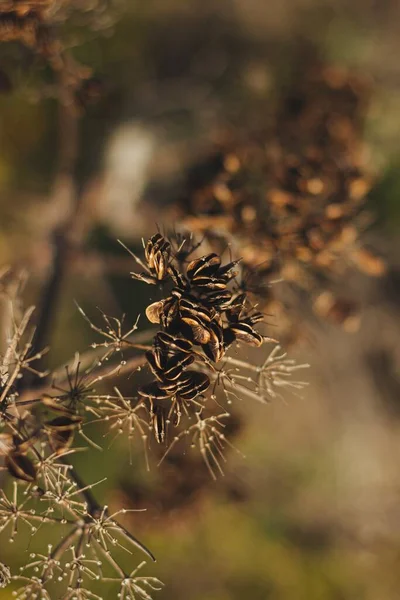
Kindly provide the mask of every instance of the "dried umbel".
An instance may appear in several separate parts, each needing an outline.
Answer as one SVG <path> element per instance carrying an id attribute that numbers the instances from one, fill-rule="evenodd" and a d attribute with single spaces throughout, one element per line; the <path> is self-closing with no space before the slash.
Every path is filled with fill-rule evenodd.
<path id="1" fill-rule="evenodd" d="M 252 370 L 245 376 L 241 374 L 242 369 L 237 366 L 231 367 L 231 361 L 239 360 L 231 356 L 229 350 L 242 344 L 260 348 L 264 342 L 274 343 L 273 339 L 260 332 L 259 327 L 264 322 L 264 315 L 255 308 L 242 290 L 238 279 L 240 259 L 223 264 L 221 256 L 213 252 L 198 256 L 199 245 L 180 235 L 168 239 L 158 232 L 144 244 L 144 261 L 133 254 L 134 258 L 143 271 L 131 273 L 133 278 L 151 285 L 158 285 L 163 297 L 149 305 L 146 310 L 147 319 L 160 327 L 145 355 L 147 364 L 154 380 L 139 387 L 140 402 L 150 414 L 150 426 L 158 442 L 168 444 L 167 452 L 181 439 L 190 437 L 192 447 L 198 447 L 212 477 L 222 470 L 220 463 L 224 447 L 231 444 L 223 435 L 224 419 L 229 418 L 229 412 L 217 413 L 217 390 L 221 389 L 225 401 L 230 404 L 235 396 L 243 396 L 265 402 L 275 394 L 275 386 L 282 386 L 277 374 L 279 369 L 274 371 L 268 361 L 251 376 Z M 272 364 L 276 363 L 274 350 L 270 355 Z M 270 376 L 268 386 L 264 382 L 267 372 Z M 293 369 L 286 365 L 286 377 Z"/>
<path id="2" fill-rule="evenodd" d="M 36 396 L 26 400 L 25 375 L 33 373 L 45 383 L 50 374 L 36 370 L 34 364 L 44 353 L 32 351 L 33 329 L 30 324 L 33 308 L 22 312 L 17 299 L 6 296 L 5 286 L 0 292 L 4 297 L 4 304 L 10 307 L 10 321 L 6 347 L 0 357 L 0 467 L 4 484 L 0 492 L 0 545 L 3 550 L 6 541 L 12 542 L 18 538 L 26 541 L 27 553 L 19 576 L 12 577 L 7 566 L 0 564 L 0 587 L 4 587 L 13 579 L 18 580 L 20 586 L 14 593 L 16 599 L 47 598 L 55 600 L 69 598 L 102 598 L 91 591 L 91 582 L 96 581 L 118 585 L 120 598 L 149 600 L 152 591 L 160 588 L 160 584 L 155 578 L 136 575 L 143 564 L 132 570 L 132 552 L 138 549 L 154 560 L 153 554 L 118 521 L 130 511 L 118 507 L 113 511 L 97 502 L 92 490 L 96 484 L 84 484 L 76 471 L 69 462 L 70 455 L 76 451 L 72 447 L 76 436 L 95 446 L 83 431 L 92 404 L 99 400 L 95 387 L 108 373 L 94 373 L 92 368 L 85 372 L 78 361 L 66 369 L 63 376 L 44 386 L 47 392 L 37 391 Z M 41 552 L 43 534 L 48 526 L 58 529 L 59 543 L 55 546 L 48 546 L 47 552 Z M 124 561 L 114 550 L 123 548 L 129 559 Z"/>
<path id="3" fill-rule="evenodd" d="M 120 520 L 131 511 L 118 506 L 112 511 L 97 501 L 92 489 L 103 481 L 85 484 L 69 461 L 78 440 L 93 451 L 100 450 L 89 434 L 88 427 L 100 423 L 111 440 L 126 435 L 131 454 L 136 436 L 142 442 L 147 462 L 150 433 L 154 433 L 160 464 L 188 445 L 197 450 L 212 479 L 223 473 L 226 449 L 234 448 L 229 438 L 230 405 L 237 398 L 266 402 L 284 387 L 299 389 L 305 384 L 291 380 L 292 372 L 306 365 L 296 365 L 275 346 L 259 368 L 233 354 L 239 345 L 250 346 L 259 351 L 264 342 L 274 341 L 260 331 L 264 317 L 251 303 L 237 280 L 241 265 L 239 258 L 224 263 L 220 255 L 210 252 L 198 256 L 201 246 L 182 236 L 165 237 L 158 233 L 145 244 L 144 260 L 134 257 L 144 271 L 131 275 L 160 293 L 160 299 L 148 305 L 146 314 L 150 322 L 159 326 L 143 339 L 143 333 L 136 332 L 137 320 L 125 327 L 124 321 L 102 314 L 104 326 L 94 325 L 80 308 L 82 315 L 104 341 L 93 344 L 88 356 L 77 357 L 64 369 L 58 369 L 54 375 L 35 369 L 35 362 L 44 355 L 33 348 L 32 309 L 14 311 L 8 344 L 0 362 L 0 466 L 9 482 L 0 492 L 0 534 L 11 542 L 23 534 L 32 553 L 17 578 L 21 585 L 15 596 L 20 600 L 31 598 L 100 598 L 90 584 L 96 581 L 119 585 L 119 598 L 149 600 L 153 591 L 160 589 L 159 580 L 136 574 L 141 565 L 133 570 L 130 555 L 136 549 L 154 559 L 152 552 L 121 524 Z M 144 366 L 148 369 L 149 381 L 136 386 L 134 394 L 127 398 L 116 385 L 109 394 L 104 387 L 114 376 L 131 375 Z M 60 542 L 43 552 L 37 534 L 48 526 L 59 528 Z M 43 386 L 32 390 L 24 388 L 26 373 L 34 374 Z M 114 551 L 123 548 L 129 560 Z M 94 364 L 90 353 L 100 356 Z M 3 580 L 8 580 L 5 567 Z"/>
<path id="4" fill-rule="evenodd" d="M 362 128 L 369 91 L 367 82 L 341 69 L 329 67 L 318 67 L 305 74 L 301 72 L 299 80 L 282 99 L 273 130 L 233 133 L 209 159 L 188 174 L 187 188 L 179 208 L 180 216 L 190 230 L 204 234 L 215 251 L 228 241 L 235 252 L 242 256 L 245 271 L 244 286 L 248 292 L 253 292 L 266 311 L 277 312 L 277 301 L 289 306 L 298 313 L 302 311 L 305 289 L 308 298 L 321 316 L 331 319 L 331 310 L 323 311 L 317 298 L 325 289 L 334 295 L 336 281 L 348 268 L 355 268 L 371 276 L 380 276 L 384 271 L 384 263 L 360 243 L 360 233 L 369 222 L 362 210 L 372 179 L 366 172 Z M 282 285 L 270 288 L 271 281 L 288 281 L 285 295 L 282 300 Z M 338 297 L 338 305 L 349 304 L 349 300 Z M 346 325 L 347 319 L 345 314 L 341 320 Z"/>

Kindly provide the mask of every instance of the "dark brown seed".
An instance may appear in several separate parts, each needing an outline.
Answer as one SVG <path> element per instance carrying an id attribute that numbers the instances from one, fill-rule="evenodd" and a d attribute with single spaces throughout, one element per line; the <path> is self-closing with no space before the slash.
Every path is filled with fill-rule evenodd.
<path id="1" fill-rule="evenodd" d="M 238 272 L 234 270 L 235 266 L 241 261 L 241 259 L 230 262 L 226 265 L 223 266 L 218 269 L 217 276 L 225 278 L 226 281 L 230 281 L 232 279 L 237 276 Z"/>
<path id="2" fill-rule="evenodd" d="M 182 320 L 186 316 L 193 315 L 200 320 L 205 323 L 210 323 L 212 318 L 211 312 L 198 301 L 185 298 L 181 298 L 179 302 L 179 310 Z"/>
<path id="3" fill-rule="evenodd" d="M 201 373 L 196 371 L 187 371 L 182 378 L 181 386 L 178 390 L 179 396 L 185 400 L 191 400 L 200 394 L 205 392 L 208 388 L 210 384 L 210 379 L 205 373 Z"/>
<path id="4" fill-rule="evenodd" d="M 191 331 L 193 338 L 194 342 L 200 344 L 207 344 L 210 339 L 210 333 L 207 327 L 206 328 L 199 319 L 194 316 L 188 316 L 184 318 L 182 316 L 182 321 L 188 325 Z"/>
<path id="5" fill-rule="evenodd" d="M 161 319 L 160 320 L 161 324 L 165 329 L 169 329 L 173 326 L 174 322 L 177 317 L 178 313 L 178 301 L 174 297 L 170 297 L 165 301 L 161 315 Z"/>
<path id="6" fill-rule="evenodd" d="M 213 277 L 215 278 L 204 276 L 194 278 L 192 281 L 193 285 L 200 288 L 204 288 L 208 290 L 221 290 L 226 288 L 226 282 L 223 278 Z"/>
<path id="7" fill-rule="evenodd" d="M 213 252 L 198 259 L 194 260 L 190 262 L 187 268 L 187 275 L 191 280 L 201 274 L 205 276 L 213 274 L 217 271 L 220 265 L 221 261 L 220 257 Z"/>
<path id="8" fill-rule="evenodd" d="M 154 381 L 153 382 L 140 386 L 138 390 L 139 394 L 144 397 L 151 399 L 156 399 L 161 400 L 170 398 L 170 394 L 165 390 L 161 388 L 158 382 Z"/>
<path id="9" fill-rule="evenodd" d="M 165 300 L 160 300 L 162 301 L 158 301 L 151 304 L 147 307 L 145 312 L 146 316 L 151 323 L 160 323 L 160 320 L 163 309 L 164 308 Z"/>
<path id="10" fill-rule="evenodd" d="M 246 302 L 246 295 L 247 294 L 243 293 L 233 298 L 230 304 L 226 310 L 226 316 L 229 321 L 238 321 L 243 310 Z"/>
<path id="11" fill-rule="evenodd" d="M 235 340 L 235 335 L 233 332 L 230 328 L 224 328 L 223 332 L 223 336 L 225 351 Z"/>
<path id="12" fill-rule="evenodd" d="M 51 435 L 49 435 L 49 444 L 53 452 L 57 454 L 61 452 L 70 447 L 73 441 L 74 437 L 74 429 L 70 430 L 62 431 L 56 430 L 58 431 L 53 431 Z"/>
<path id="13" fill-rule="evenodd" d="M 177 389 L 179 381 L 174 381 L 166 380 L 166 379 L 163 381 L 158 383 L 160 389 L 166 391 L 164 392 L 168 392 L 168 397 L 170 397 L 174 395 Z"/>
<path id="14" fill-rule="evenodd" d="M 231 331 L 234 333 L 237 340 L 242 341 L 250 345 L 258 347 L 262 345 L 263 341 L 263 337 L 248 323 L 242 322 L 232 323 L 230 327 Z"/>
<path id="15" fill-rule="evenodd" d="M 221 310 L 225 310 L 229 305 L 232 295 L 230 291 L 226 289 L 224 290 L 219 290 L 213 291 L 207 295 L 207 303 Z"/>
<path id="16" fill-rule="evenodd" d="M 169 264 L 168 269 L 168 273 L 171 277 L 174 283 L 180 290 L 184 290 L 188 288 L 187 282 L 183 275 L 179 272 L 173 264 Z"/>
<path id="17" fill-rule="evenodd" d="M 225 352 L 225 348 L 223 334 L 223 329 L 216 322 L 212 322 L 209 329 L 210 333 L 210 339 L 207 345 L 203 345 L 203 349 L 207 357 L 214 361 L 214 362 L 218 362 L 223 356 Z"/>
<path id="18" fill-rule="evenodd" d="M 63 431 L 70 431 L 76 428 L 83 420 L 80 416 L 76 415 L 69 416 L 63 416 L 57 417 L 46 423 L 46 427 L 52 430 Z"/>
<path id="19" fill-rule="evenodd" d="M 31 459 L 24 455 L 11 454 L 5 458 L 5 464 L 7 468 L 9 473 L 14 477 L 30 483 L 36 479 L 36 468 L 34 464 Z"/>
<path id="20" fill-rule="evenodd" d="M 147 362 L 152 372 L 159 381 L 163 381 L 163 367 L 166 361 L 160 353 L 156 350 L 152 351 L 147 351 L 145 354 Z"/>
<path id="21" fill-rule="evenodd" d="M 188 354 L 177 354 L 168 360 L 168 362 L 164 371 L 164 378 L 170 381 L 175 380 L 180 376 L 185 368 L 194 362 L 195 358 L 194 355 Z"/>
<path id="22" fill-rule="evenodd" d="M 155 406 L 153 409 L 152 418 L 152 422 L 155 434 L 156 439 L 158 443 L 163 443 L 165 439 L 166 433 L 166 412 L 164 408 L 160 406 Z"/>
<path id="23" fill-rule="evenodd" d="M 190 352 L 192 349 L 192 344 L 190 341 L 183 338 L 178 338 L 164 332 L 158 332 L 156 337 L 160 346 L 167 352 L 172 352 L 170 353 L 179 352 Z"/>

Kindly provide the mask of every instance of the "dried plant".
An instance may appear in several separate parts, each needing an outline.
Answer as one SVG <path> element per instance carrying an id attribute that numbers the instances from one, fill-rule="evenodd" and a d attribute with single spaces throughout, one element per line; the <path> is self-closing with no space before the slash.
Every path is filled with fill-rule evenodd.
<path id="1" fill-rule="evenodd" d="M 276 395 L 283 386 L 303 387 L 304 383 L 287 380 L 291 372 L 306 365 L 295 365 L 281 353 L 275 341 L 258 330 L 265 318 L 251 303 L 237 280 L 240 258 L 223 264 L 220 256 L 214 253 L 194 257 L 202 246 L 178 234 L 168 239 L 158 232 L 144 246 L 144 260 L 133 255 L 143 272 L 132 272 L 132 278 L 156 286 L 162 298 L 146 307 L 148 321 L 158 326 L 157 332 L 150 332 L 149 345 L 136 342 L 137 317 L 124 333 L 123 321 L 102 314 L 105 328 L 93 324 L 85 313 L 79 309 L 84 318 L 104 341 L 92 344 L 92 351 L 103 353 L 90 367 L 83 369 L 79 355 L 69 365 L 53 374 L 35 369 L 35 363 L 44 355 L 34 347 L 33 308 L 11 312 L 11 333 L 1 359 L 0 444 L 3 476 L 14 481 L 0 489 L 0 534 L 11 542 L 20 536 L 27 540 L 30 553 L 18 576 L 11 576 L 7 567 L 2 565 L 2 585 L 15 578 L 21 583 L 15 595 L 21 600 L 31 598 L 101 598 L 91 585 L 97 581 L 120 586 L 119 598 L 148 600 L 161 584 L 156 578 L 136 575 L 144 563 L 133 569 L 117 550 L 124 550 L 128 558 L 136 548 L 154 560 L 152 553 L 122 525 L 121 518 L 131 510 L 123 508 L 111 512 L 97 501 L 93 491 L 102 481 L 85 484 L 68 460 L 82 447 L 75 444 L 75 439 L 93 452 L 101 449 L 87 433 L 87 427 L 101 424 L 111 444 L 116 437 L 125 436 L 132 457 L 135 437 L 142 441 L 148 467 L 149 432 L 163 448 L 160 464 L 181 446 L 185 452 L 185 441 L 199 453 L 211 478 L 222 474 L 226 448 L 234 448 L 224 430 L 230 417 L 229 407 L 235 398 L 247 398 L 265 402 Z M 112 393 L 103 393 L 112 377 L 135 374 L 145 365 L 152 380 L 136 387 L 137 394 L 127 398 L 117 386 Z M 259 349 L 265 342 L 274 344 L 274 348 L 262 365 L 257 367 L 234 355 L 241 343 Z M 51 525 L 59 528 L 59 542 L 42 552 L 38 532 Z M 32 374 L 43 383 L 31 391 L 24 384 L 25 377 Z M 131 357 L 132 350 L 146 352 Z M 223 413 L 220 408 L 222 401 L 227 405 Z M 31 552 L 36 542 L 39 550 Z"/>
<path id="2" fill-rule="evenodd" d="M 212 249 L 217 251 L 227 243 L 243 258 L 242 264 L 245 289 L 268 311 L 276 314 L 281 311 L 289 318 L 289 332 L 293 334 L 293 320 L 285 307 L 289 306 L 297 317 L 305 302 L 311 303 L 316 313 L 350 329 L 355 326 L 355 303 L 336 293 L 336 284 L 346 271 L 353 268 L 372 276 L 381 276 L 385 268 L 383 261 L 361 243 L 359 236 L 368 223 L 368 217 L 363 209 L 372 180 L 367 171 L 362 130 L 369 93 L 369 84 L 361 77 L 331 66 L 318 66 L 301 75 L 284 94 L 272 128 L 259 126 L 255 132 L 238 129 L 225 136 L 218 146 L 203 163 L 194 166 L 188 173 L 186 189 L 178 208 L 180 217 L 190 230 L 205 235 Z M 283 285 L 270 287 L 276 281 L 288 282 L 282 293 Z"/>

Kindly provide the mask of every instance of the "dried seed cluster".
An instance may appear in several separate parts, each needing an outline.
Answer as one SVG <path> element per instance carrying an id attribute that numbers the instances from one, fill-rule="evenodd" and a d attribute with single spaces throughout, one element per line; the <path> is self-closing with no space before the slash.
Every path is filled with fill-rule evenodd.
<path id="1" fill-rule="evenodd" d="M 316 311 L 326 317 L 344 321 L 354 313 L 344 299 L 335 297 L 335 279 L 351 265 L 370 275 L 381 275 L 384 270 L 384 262 L 360 244 L 359 233 L 367 222 L 362 210 L 371 181 L 365 172 L 364 147 L 362 140 L 362 128 L 369 91 L 367 82 L 340 69 L 320 67 L 301 77 L 282 100 L 271 131 L 232 135 L 203 165 L 198 165 L 188 174 L 187 189 L 180 206 L 180 212 L 190 230 L 205 233 L 215 249 L 221 246 L 220 239 L 225 237 L 241 256 L 248 274 L 247 287 L 256 293 L 260 301 L 279 301 L 301 310 L 303 296 L 300 292 L 293 298 L 293 289 L 306 289 Z M 291 283 L 291 296 L 279 297 L 282 286 L 268 290 L 269 282 L 282 279 Z M 329 291 L 328 301 L 317 300 L 324 289 Z"/>
<path id="2" fill-rule="evenodd" d="M 82 439 L 91 442 L 83 430 L 94 407 L 100 400 L 93 386 L 103 379 L 103 375 L 82 372 L 78 364 L 66 370 L 61 384 L 48 385 L 48 392 L 27 400 L 23 400 L 25 373 L 33 373 L 45 380 L 49 373 L 41 373 L 35 369 L 34 362 L 44 353 L 32 353 L 32 329 L 30 324 L 33 308 L 21 313 L 18 300 L 10 296 L 5 286 L 0 289 L 3 302 L 9 302 L 12 313 L 12 330 L 4 354 L 0 355 L 0 469 L 5 480 L 0 493 L 0 545 L 2 549 L 6 540 L 13 542 L 18 537 L 26 540 L 27 554 L 19 575 L 12 576 L 8 567 L 0 563 L 0 587 L 5 587 L 13 580 L 18 580 L 20 587 L 12 593 L 18 600 L 39 599 L 65 600 L 102 598 L 90 589 L 92 581 L 110 582 L 119 587 L 118 597 L 127 600 L 150 600 L 152 591 L 161 588 L 157 579 L 137 575 L 137 569 L 132 570 L 131 558 L 126 566 L 114 549 L 123 548 L 130 557 L 135 548 L 154 558 L 150 551 L 118 522 L 119 516 L 128 512 L 123 508 L 112 513 L 95 500 L 92 490 L 95 484 L 84 485 L 68 461 L 74 437 L 77 431 Z M 37 531 L 43 531 L 47 526 L 58 527 L 59 543 L 54 547 L 49 546 L 47 554 L 31 553 L 33 549 L 44 547 Z M 103 400 L 105 415 L 113 404 L 110 398 Z"/>
<path id="3" fill-rule="evenodd" d="M 21 533 L 30 538 L 46 525 L 60 528 L 60 543 L 44 552 L 31 555 L 17 579 L 22 586 L 14 592 L 17 599 L 40 598 L 58 600 L 100 598 L 91 588 L 92 580 L 119 584 L 119 598 L 129 600 L 151 600 L 151 593 L 161 587 L 157 579 L 138 575 L 113 549 L 124 548 L 129 554 L 137 548 L 153 559 L 152 553 L 119 522 L 119 517 L 129 511 L 118 507 L 113 513 L 97 502 L 92 491 L 95 484 L 85 485 L 69 462 L 76 438 L 99 450 L 88 434 L 88 426 L 101 422 L 105 436 L 126 436 L 131 450 L 136 436 L 141 439 L 147 460 L 149 432 L 154 431 L 157 442 L 168 442 L 160 461 L 177 453 L 181 440 L 197 449 L 213 479 L 221 472 L 225 449 L 233 446 L 228 439 L 230 411 L 221 412 L 215 396 L 218 386 L 228 406 L 238 397 L 264 402 L 284 387 L 299 389 L 304 383 L 291 380 L 292 372 L 305 365 L 296 365 L 275 346 L 260 368 L 228 354 L 236 340 L 258 348 L 268 339 L 255 328 L 262 320 L 262 314 L 253 308 L 235 279 L 241 264 L 237 259 L 223 265 L 220 256 L 212 252 L 193 258 L 200 245 L 177 235 L 169 240 L 157 233 L 145 244 L 145 261 L 135 257 L 144 270 L 132 276 L 162 291 L 163 298 L 149 305 L 146 312 L 150 321 L 159 325 L 156 335 L 150 332 L 151 345 L 138 344 L 137 319 L 125 332 L 124 321 L 103 314 L 104 328 L 95 325 L 81 312 L 92 328 L 105 341 L 93 344 L 88 354 L 104 353 L 100 359 L 83 361 L 90 365 L 85 371 L 79 357 L 52 378 L 36 369 L 34 362 L 44 354 L 33 350 L 32 308 L 24 312 L 13 300 L 12 333 L 5 353 L 0 358 L 0 469 L 14 482 L 0 491 L 0 532 L 11 542 Z M 116 386 L 112 394 L 97 390 L 114 376 L 137 371 L 146 364 L 154 380 L 139 387 L 135 396 L 125 397 Z M 24 389 L 25 373 L 32 373 L 44 383 L 41 391 Z M 146 351 L 142 356 L 126 357 L 131 349 Z M 8 570 L 3 568 L 3 580 L 7 582 Z M 168 424 L 175 428 L 173 437 L 169 433 Z"/>
<path id="4" fill-rule="evenodd" d="M 215 253 L 209 253 L 191 260 L 191 255 L 196 248 L 192 246 L 189 239 L 183 238 L 176 246 L 158 232 L 144 246 L 145 262 L 135 256 L 137 261 L 145 270 L 140 273 L 131 273 L 134 278 L 150 284 L 162 283 L 162 290 L 168 290 L 165 297 L 149 305 L 145 311 L 149 321 L 160 325 L 161 329 L 154 337 L 151 350 L 146 352 L 147 364 L 155 379 L 139 388 L 139 394 L 150 402 L 158 442 L 165 439 L 166 425 L 174 415 L 174 425 L 178 425 L 183 411 L 189 414 L 193 407 L 197 412 L 203 408 L 201 401 L 211 384 L 211 378 L 216 369 L 214 365 L 221 362 L 234 340 L 258 347 L 266 340 L 272 341 L 254 328 L 265 317 L 254 309 L 248 301 L 246 294 L 240 291 L 235 280 L 238 274 L 239 259 L 223 265 L 220 256 Z"/>

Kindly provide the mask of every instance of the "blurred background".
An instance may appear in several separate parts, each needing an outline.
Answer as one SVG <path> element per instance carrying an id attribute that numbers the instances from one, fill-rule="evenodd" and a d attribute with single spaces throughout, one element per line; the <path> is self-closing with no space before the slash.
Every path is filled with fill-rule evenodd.
<path id="1" fill-rule="evenodd" d="M 358 79 L 357 143 L 370 184 L 366 208 L 372 217 L 362 239 L 387 262 L 377 278 L 361 272 L 344 273 L 335 283 L 358 306 L 347 328 L 341 318 L 322 320 L 301 304 L 294 309 L 296 336 L 283 327 L 281 311 L 269 315 L 272 326 L 284 332 L 291 354 L 312 367 L 301 376 L 311 383 L 299 396 L 288 395 L 265 406 L 245 400 L 234 407 L 233 443 L 246 457 L 229 451 L 224 476 L 215 482 L 190 453 L 176 456 L 158 470 L 150 452 L 151 471 L 147 472 L 139 444 L 131 466 L 125 445 L 120 441 L 101 455 L 81 454 L 75 461 L 86 479 L 100 479 L 107 469 L 108 482 L 97 491 L 110 503 L 148 508 L 132 518 L 132 529 L 155 553 L 159 562 L 149 570 L 167 584 L 159 599 L 222 600 L 394 600 L 399 598 L 400 520 L 400 260 L 398 233 L 400 226 L 400 109 L 400 4 L 394 0 L 333 1 L 299 0 L 151 0 L 147 2 L 86 0 L 55 2 L 44 0 L 34 19 L 50 24 L 53 38 L 39 37 L 18 20 L 14 33 L 2 19 L 0 26 L 0 263 L 27 273 L 26 302 L 43 307 L 43 291 L 50 283 L 57 287 L 56 301 L 50 311 L 47 341 L 52 349 L 46 367 L 57 367 L 90 345 L 94 335 L 75 308 L 74 299 L 92 316 L 98 307 L 115 317 L 125 312 L 132 323 L 148 303 L 148 288 L 129 279 L 132 262 L 116 241 L 118 237 L 139 251 L 142 238 L 196 214 L 188 199 L 189 174 L 225 141 L 241 143 L 248 131 L 260 133 L 266 146 L 282 125 L 281 106 L 315 66 Z M 19 547 L 0 549 L 0 558 L 16 569 L 21 559 Z M 57 70 L 57 47 L 68 55 L 69 69 Z M 136 375 L 121 386 L 130 394 L 138 380 Z M 0 1 L 9 15 L 19 2 Z M 10 589 L 0 592 L 0 599 L 12 598 Z M 60 98 L 57 91 L 60 77 L 65 95 Z M 23 22 L 34 3 L 28 9 L 17 16 Z"/>

